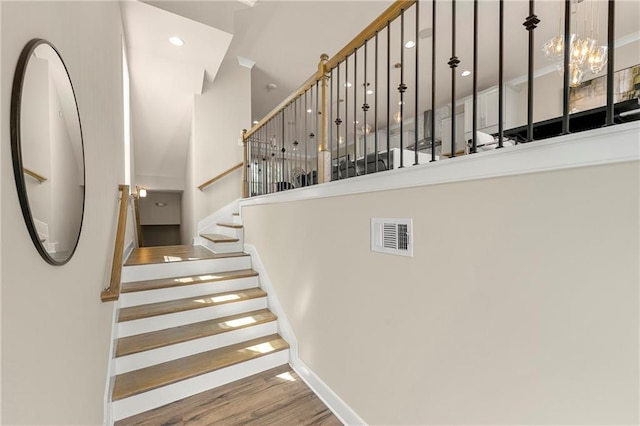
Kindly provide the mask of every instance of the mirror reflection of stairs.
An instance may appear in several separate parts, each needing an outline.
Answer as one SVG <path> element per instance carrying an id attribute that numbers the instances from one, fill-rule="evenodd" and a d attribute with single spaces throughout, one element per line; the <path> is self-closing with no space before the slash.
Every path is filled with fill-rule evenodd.
<path id="1" fill-rule="evenodd" d="M 265 371 L 289 363 L 289 345 L 278 333 L 277 317 L 268 309 L 267 295 L 259 286 L 259 274 L 251 269 L 251 257 L 242 252 L 243 227 L 240 223 L 218 224 L 218 233 L 200 236 L 205 246 L 179 246 L 136 248 L 123 268 L 120 307 L 117 317 L 117 336 L 115 366 L 116 375 L 112 395 L 114 420 L 120 420 Z"/>

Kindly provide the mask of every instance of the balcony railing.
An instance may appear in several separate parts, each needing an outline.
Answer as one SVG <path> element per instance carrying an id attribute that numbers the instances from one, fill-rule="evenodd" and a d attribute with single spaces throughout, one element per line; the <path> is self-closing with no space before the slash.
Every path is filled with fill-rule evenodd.
<path id="1" fill-rule="evenodd" d="M 255 196 L 399 168 L 416 166 L 455 157 L 639 119 L 640 73 L 638 2 L 606 0 L 510 1 L 398 0 L 332 58 L 322 54 L 317 72 L 254 127 L 244 133 L 245 157 L 244 196 Z M 615 57 L 616 49 L 627 49 L 619 64 Z"/>

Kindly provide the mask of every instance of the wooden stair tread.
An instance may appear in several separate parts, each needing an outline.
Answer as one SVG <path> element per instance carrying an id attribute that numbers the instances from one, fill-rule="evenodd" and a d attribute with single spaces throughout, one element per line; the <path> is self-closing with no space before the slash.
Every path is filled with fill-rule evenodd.
<path id="1" fill-rule="evenodd" d="M 231 228 L 240 229 L 244 228 L 242 224 L 230 223 L 217 223 L 218 226 L 226 227 Z"/>
<path id="2" fill-rule="evenodd" d="M 289 345 L 278 335 L 272 335 L 185 357 L 122 374 L 116 376 L 112 397 L 113 401 L 119 400 L 164 386 L 247 361 L 269 354 L 288 349 Z"/>
<path id="3" fill-rule="evenodd" d="M 125 263 L 124 267 L 131 266 L 168 263 L 214 259 L 220 259 L 236 257 L 248 256 L 248 254 L 243 252 L 225 253 L 214 253 L 203 246 L 195 245 L 179 245 L 177 246 L 143 247 L 134 249 Z"/>
<path id="4" fill-rule="evenodd" d="M 200 237 L 204 238 L 212 242 L 217 243 L 230 243 L 239 242 L 239 240 L 240 239 L 227 236 L 220 234 L 200 234 Z"/>
<path id="5" fill-rule="evenodd" d="M 239 213 L 232 213 L 233 216 L 238 216 L 241 214 Z"/>
<path id="6" fill-rule="evenodd" d="M 255 311 L 218 318 L 214 319 L 146 333 L 126 337 L 118 339 L 116 353 L 116 357 L 124 356 L 145 351 L 201 338 L 221 334 L 226 332 L 240 329 L 277 320 L 277 316 L 267 309 L 262 309 Z"/>
<path id="7" fill-rule="evenodd" d="M 143 291 L 199 284 L 257 276 L 257 272 L 251 269 L 242 270 L 219 272 L 194 276 L 186 276 L 160 279 L 123 283 L 121 287 L 121 293 L 125 293 Z"/>
<path id="8" fill-rule="evenodd" d="M 134 306 L 120 309 L 118 321 L 122 322 L 145 318 L 178 312 L 221 305 L 223 304 L 242 301 L 266 296 L 266 294 L 262 289 L 255 287 L 255 288 L 211 294 L 143 305 Z"/>

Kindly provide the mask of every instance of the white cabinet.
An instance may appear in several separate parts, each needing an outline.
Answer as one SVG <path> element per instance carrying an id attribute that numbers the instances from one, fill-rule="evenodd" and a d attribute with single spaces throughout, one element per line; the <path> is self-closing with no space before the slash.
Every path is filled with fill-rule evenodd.
<path id="1" fill-rule="evenodd" d="M 465 113 L 458 113 L 456 116 L 456 137 L 455 150 L 457 155 L 466 153 L 465 119 Z M 452 128 L 451 117 L 443 118 L 441 122 L 442 128 L 442 137 L 441 156 L 450 156 L 452 145 L 451 141 L 452 137 Z"/>
<path id="2" fill-rule="evenodd" d="M 477 98 L 477 130 L 489 134 L 497 132 L 499 119 L 498 114 L 498 110 L 499 92 L 497 86 L 478 93 Z M 505 130 L 516 126 L 517 122 L 519 101 L 519 92 L 514 88 L 504 84 L 504 90 L 503 123 Z M 472 136 L 473 114 L 473 97 L 468 97 L 464 99 L 464 122 L 465 140 L 469 140 Z"/>

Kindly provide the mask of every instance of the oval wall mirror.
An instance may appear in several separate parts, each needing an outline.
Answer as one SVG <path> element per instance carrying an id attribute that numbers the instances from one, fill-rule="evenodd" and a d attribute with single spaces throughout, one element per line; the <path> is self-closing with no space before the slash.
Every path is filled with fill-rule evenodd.
<path id="1" fill-rule="evenodd" d="M 14 174 L 21 210 L 32 241 L 44 260 L 53 265 L 63 265 L 69 261 L 76 249 L 83 221 L 85 190 L 84 152 L 81 125 L 74 90 L 65 65 L 59 53 L 51 43 L 42 39 L 33 39 L 25 46 L 20 56 L 14 77 L 11 102 L 11 143 Z"/>

